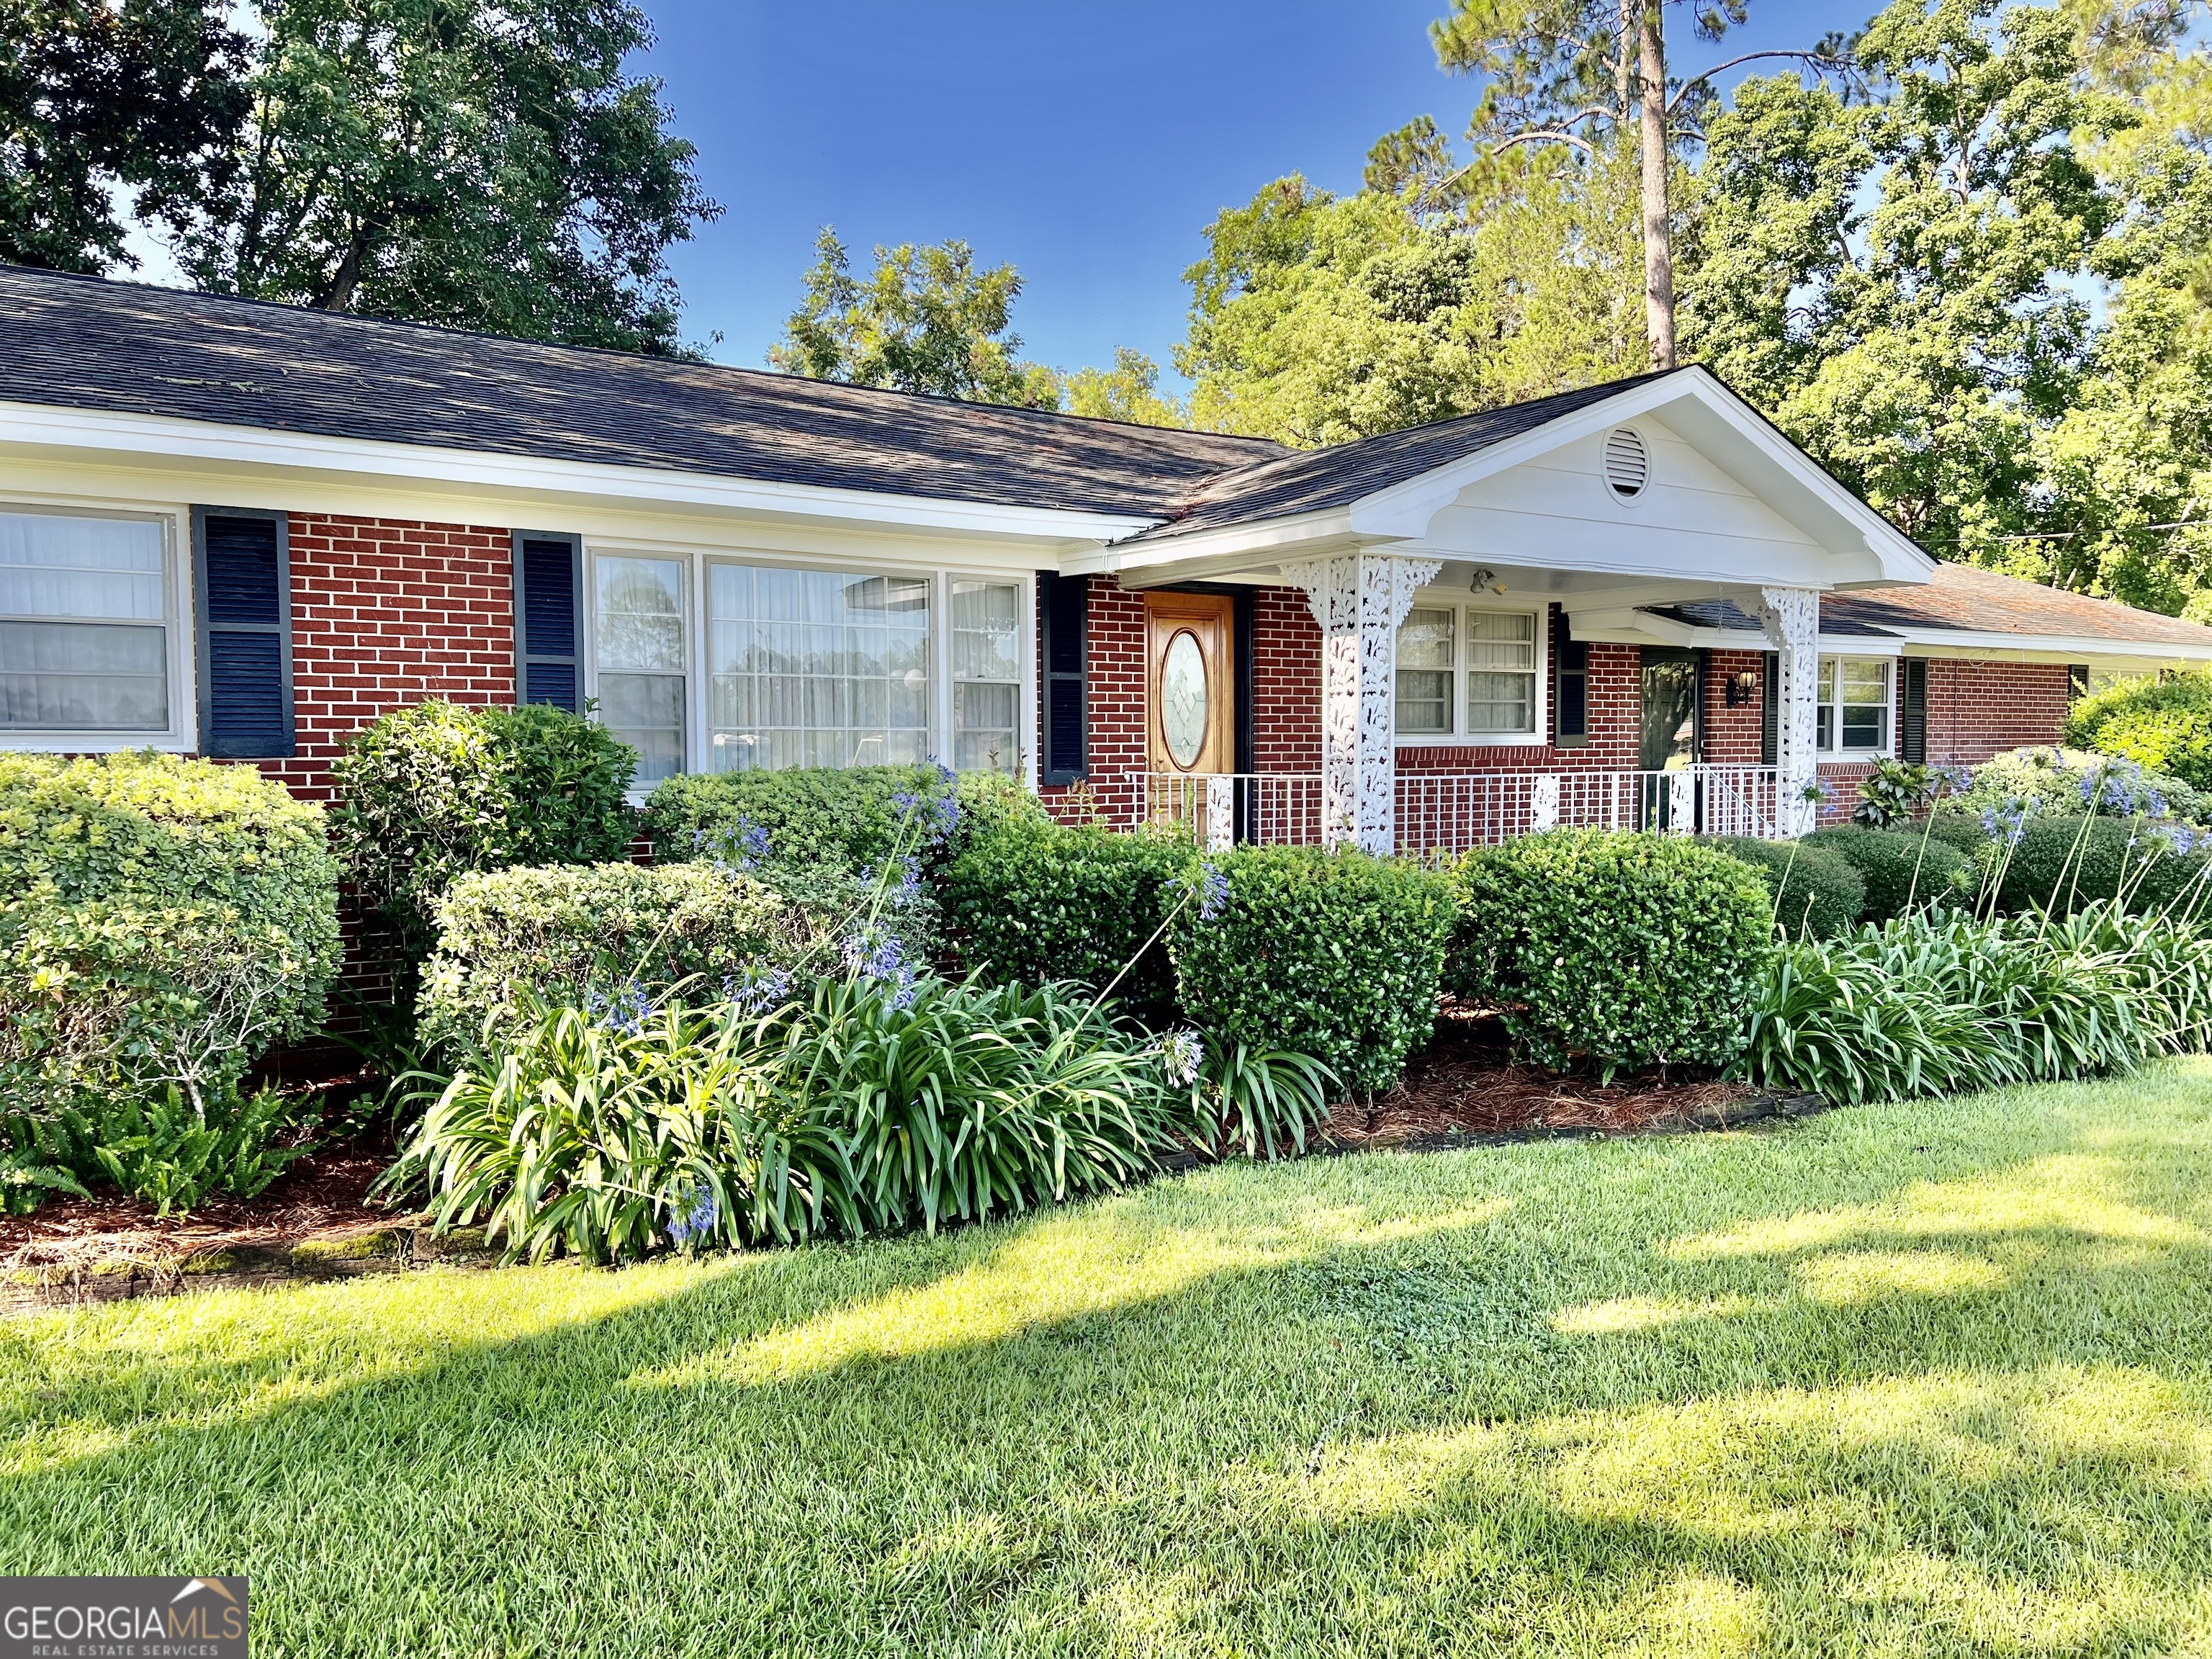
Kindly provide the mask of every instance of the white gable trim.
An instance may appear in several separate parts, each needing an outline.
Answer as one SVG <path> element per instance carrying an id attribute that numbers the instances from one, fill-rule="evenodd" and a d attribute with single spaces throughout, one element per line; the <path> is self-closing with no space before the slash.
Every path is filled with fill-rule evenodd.
<path id="1" fill-rule="evenodd" d="M 1350 508 L 1351 528 L 1362 537 L 1418 538 L 1426 535 L 1434 515 L 1455 504 L 1463 489 L 1561 447 L 1648 415 L 1656 416 L 1753 495 L 1832 552 L 1865 550 L 1873 554 L 1887 580 L 1916 584 L 1926 580 L 1935 561 L 1779 434 L 1766 421 L 1705 369 L 1694 368 L 1637 386 L 1467 457 L 1362 499 Z"/>

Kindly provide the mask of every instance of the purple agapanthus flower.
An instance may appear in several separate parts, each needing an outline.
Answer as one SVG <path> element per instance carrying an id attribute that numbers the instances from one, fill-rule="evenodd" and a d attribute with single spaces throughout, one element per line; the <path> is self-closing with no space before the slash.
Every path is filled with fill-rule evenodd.
<path id="1" fill-rule="evenodd" d="M 847 972 L 858 977 L 879 981 L 892 989 L 891 1006 L 901 1009 L 911 1005 L 915 991 L 915 973 L 905 953 L 903 944 L 896 936 L 878 929 L 863 929 L 848 935 L 841 944 L 841 957 Z"/>
<path id="2" fill-rule="evenodd" d="M 737 975 L 725 977 L 722 987 L 725 998 L 744 1014 L 761 1013 L 781 1005 L 787 1000 L 792 981 L 788 970 L 752 963 Z"/>
<path id="3" fill-rule="evenodd" d="M 684 1201 L 689 1206 L 683 1213 L 674 1216 L 668 1225 L 667 1231 L 672 1245 L 681 1249 L 710 1235 L 719 1218 L 719 1206 L 712 1188 L 703 1182 Z"/>
<path id="4" fill-rule="evenodd" d="M 2002 842 L 2008 847 L 2017 847 L 2024 836 L 2026 822 L 2039 810 L 2035 799 L 2014 797 L 1998 806 L 1984 810 L 1981 818 L 1984 832 L 1990 840 Z"/>
<path id="5" fill-rule="evenodd" d="M 593 988 L 586 991 L 584 1012 L 594 1021 L 619 1036 L 632 1036 L 638 1035 L 655 1010 L 653 1001 L 636 980 L 629 979 L 609 994 Z"/>
<path id="6" fill-rule="evenodd" d="M 694 832 L 694 848 L 715 866 L 726 872 L 749 872 L 759 868 L 769 858 L 771 839 L 766 828 L 742 815 L 733 823 L 711 832 L 703 830 Z"/>
<path id="7" fill-rule="evenodd" d="M 1230 883 L 1227 875 L 1210 860 L 1200 862 L 1196 893 L 1199 919 L 1207 922 L 1218 916 L 1226 905 L 1230 894 Z"/>
<path id="8" fill-rule="evenodd" d="M 1161 1040 L 1159 1053 L 1163 1068 L 1170 1086 L 1186 1087 L 1198 1077 L 1204 1056 L 1204 1041 L 1195 1030 L 1182 1030 L 1170 1033 Z"/>

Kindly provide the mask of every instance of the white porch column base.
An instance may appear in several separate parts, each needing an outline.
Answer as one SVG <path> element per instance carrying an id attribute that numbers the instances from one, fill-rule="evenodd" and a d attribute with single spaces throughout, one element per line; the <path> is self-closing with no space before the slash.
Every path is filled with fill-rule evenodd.
<path id="1" fill-rule="evenodd" d="M 1282 576 L 1304 592 L 1322 635 L 1323 842 L 1332 848 L 1347 844 L 1386 855 L 1395 852 L 1395 635 L 1419 588 L 1433 580 L 1443 566 L 1441 560 L 1389 555 L 1352 554 L 1283 565 Z"/>
<path id="2" fill-rule="evenodd" d="M 1777 816 L 1778 831 L 1786 837 L 1797 837 L 1817 828 L 1817 730 L 1819 593 L 1810 589 L 1763 587 L 1759 606 L 1760 620 L 1778 656 Z"/>

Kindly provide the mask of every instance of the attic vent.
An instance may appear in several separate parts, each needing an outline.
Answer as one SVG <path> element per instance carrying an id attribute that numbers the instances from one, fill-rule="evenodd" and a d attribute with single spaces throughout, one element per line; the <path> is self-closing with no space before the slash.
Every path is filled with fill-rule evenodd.
<path id="1" fill-rule="evenodd" d="M 1642 493 L 1649 482 L 1650 459 L 1644 441 L 1632 428 L 1617 428 L 1606 438 L 1602 467 L 1607 486 L 1621 500 L 1632 500 Z"/>

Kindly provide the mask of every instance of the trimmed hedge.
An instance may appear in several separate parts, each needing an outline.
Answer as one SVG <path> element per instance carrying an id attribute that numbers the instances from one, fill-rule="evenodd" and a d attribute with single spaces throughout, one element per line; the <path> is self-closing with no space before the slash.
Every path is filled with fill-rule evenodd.
<path id="1" fill-rule="evenodd" d="M 1117 834 L 1097 826 L 1061 827 L 1048 821 L 1006 823 L 973 836 L 937 881 L 945 925 L 962 961 L 996 979 L 1034 986 L 1060 980 L 1102 988 L 1136 957 L 1115 993 L 1139 1017 L 1157 1026 L 1172 1020 L 1176 1003 L 1175 969 L 1164 939 L 1137 956 L 1157 932 L 1172 897 L 1168 886 L 1193 858 L 1188 841 L 1161 836 Z"/>
<path id="2" fill-rule="evenodd" d="M 953 774 L 933 765 L 809 768 L 677 775 L 659 784 L 646 804 L 642 823 L 659 860 L 674 861 L 720 854 L 733 861 L 802 866 L 826 865 L 853 873 L 881 862 L 901 842 L 902 827 L 916 811 L 927 814 L 925 840 L 956 826 L 959 817 Z M 909 830 L 906 844 L 914 850 L 915 835 Z"/>
<path id="3" fill-rule="evenodd" d="M 2212 915 L 2204 870 L 2212 852 L 2176 853 L 2160 832 L 2124 818 L 2072 817 L 2028 818 L 2008 859 L 2001 842 L 1988 843 L 1983 854 L 1984 869 L 2003 871 L 1996 895 L 1998 908 L 2014 915 L 2045 906 L 2069 915 L 2091 902 L 2116 897 L 2124 882 L 2128 890 L 2127 908 L 2142 914 L 2179 906 L 2186 915 Z"/>
<path id="4" fill-rule="evenodd" d="M 1850 930 L 1866 908 L 1867 890 L 1863 878 L 1851 864 L 1832 848 L 1751 837 L 1711 837 L 1706 842 L 1752 867 L 1769 889 L 1773 924 L 1786 937 L 1832 938 Z"/>
<path id="5" fill-rule="evenodd" d="M 1370 1094 L 1394 1085 L 1407 1056 L 1431 1032 L 1454 908 L 1447 881 L 1411 862 L 1310 848 L 1246 848 L 1210 857 L 1190 872 L 1195 897 L 1176 912 L 1168 933 L 1183 1010 L 1216 1042 L 1255 1051 L 1288 1050 L 1311 1055 L 1330 1067 L 1346 1088 Z"/>
<path id="6" fill-rule="evenodd" d="M 2172 775 L 2201 791 L 2212 792 L 2212 677 L 2198 672 L 2122 682 L 2075 703 L 2067 715 L 2066 742 L 2070 744 L 2125 757 L 2149 768 Z"/>
<path id="7" fill-rule="evenodd" d="M 1966 856 L 1946 842 L 1915 830 L 1880 830 L 1854 827 L 1838 827 L 1818 830 L 1802 839 L 1802 847 L 1832 852 L 1845 860 L 1863 879 L 1866 901 L 1859 920 L 1878 925 L 1905 913 L 1908 908 L 1926 908 L 1939 903 L 1967 904 L 1974 898 L 1978 873 Z"/>
<path id="8" fill-rule="evenodd" d="M 457 878 L 473 872 L 525 866 L 592 863 L 622 857 L 635 835 L 635 816 L 627 799 L 637 755 L 597 723 L 548 705 L 467 706 L 434 699 L 390 712 L 349 737 L 331 775 L 340 805 L 333 817 L 338 848 L 360 905 L 389 928 L 404 968 L 411 969 L 434 948 L 436 902 Z"/>
<path id="9" fill-rule="evenodd" d="M 238 1117 L 237 1086 L 253 1060 L 274 1045 L 305 1034 L 319 1019 L 340 960 L 337 878 L 320 807 L 300 801 L 255 769 L 141 751 L 77 759 L 0 754 L 0 1179 L 22 1194 L 31 1170 L 61 1158 L 83 1178 L 100 1178 L 102 1127 L 158 1111 L 196 1133 Z M 120 1175 L 158 1196 L 193 1201 L 171 1162 L 133 1157 Z M 255 1108 L 256 1137 L 275 1133 L 274 1114 Z M 81 1121 L 57 1141 L 58 1126 L 68 1112 Z"/>
<path id="10" fill-rule="evenodd" d="M 1728 1065 L 1744 1042 L 1744 1018 L 1772 948 L 1770 892 L 1754 869 L 1711 845 L 1650 832 L 1565 830 L 1529 836 L 1468 853 L 1450 872 L 1462 908 L 1446 984 L 1460 997 L 1497 1004 L 1521 1048 L 1554 1070 L 1588 1061 L 1605 1074 L 1653 1064 Z"/>
<path id="11" fill-rule="evenodd" d="M 821 933 L 810 918 L 751 876 L 702 862 L 649 866 L 617 862 L 589 866 L 528 867 L 465 876 L 453 884 L 437 907 L 439 947 L 426 965 L 419 1002 L 419 1030 L 425 1043 L 445 1043 L 474 1036 L 488 1017 L 504 1024 L 518 1014 L 517 987 L 528 986 L 547 1005 L 581 1006 L 588 994 L 629 991 L 656 1000 L 675 982 L 696 975 L 707 981 L 710 998 L 720 996 L 723 981 L 788 969 L 817 947 Z"/>

